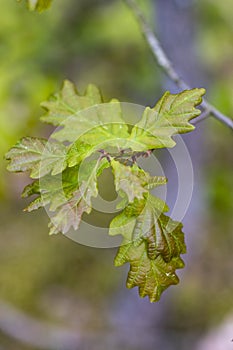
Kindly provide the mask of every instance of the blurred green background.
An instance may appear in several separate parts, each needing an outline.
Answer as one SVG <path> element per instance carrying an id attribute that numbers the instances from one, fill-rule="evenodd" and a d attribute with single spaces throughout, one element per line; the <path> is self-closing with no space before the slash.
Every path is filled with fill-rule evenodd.
<path id="1" fill-rule="evenodd" d="M 166 82 L 141 35 L 133 16 L 122 1 L 86 0 L 55 0 L 51 9 L 41 14 L 29 12 L 23 2 L 19 4 L 14 0 L 1 0 L 0 41 L 0 202 L 1 234 L 0 257 L 0 349 L 12 350 L 53 349 L 121 349 L 125 350 L 158 349 L 181 349 L 208 350 L 208 336 L 214 330 L 216 336 L 218 327 L 231 324 L 232 334 L 219 333 L 221 347 L 217 347 L 217 342 L 212 343 L 211 350 L 232 348 L 233 326 L 233 265 L 232 254 L 233 244 L 232 133 L 228 128 L 212 118 L 198 125 L 193 135 L 194 143 L 201 143 L 202 161 L 196 163 L 196 172 L 201 174 L 196 186 L 201 188 L 202 198 L 198 212 L 190 212 L 184 228 L 192 238 L 193 246 L 188 243 L 187 267 L 180 274 L 182 284 L 166 291 L 158 304 L 153 305 L 137 296 L 137 291 L 126 290 L 124 281 L 126 277 L 127 267 L 118 269 L 113 266 L 114 249 L 97 249 L 80 246 L 63 236 L 49 237 L 47 231 L 48 218 L 45 212 L 26 214 L 21 212 L 27 201 L 20 199 L 20 193 L 28 180 L 24 175 L 13 175 L 6 172 L 5 152 L 23 135 L 38 136 L 48 136 L 51 129 L 40 123 L 39 118 L 42 113 L 39 104 L 60 87 L 65 78 L 72 79 L 82 92 L 88 83 L 94 83 L 101 88 L 106 99 L 116 97 L 122 101 L 151 105 L 162 95 Z M 204 77 L 200 84 L 207 87 L 207 97 L 218 108 L 229 116 L 233 116 L 233 9 L 231 0 L 213 1 L 209 0 L 183 1 L 173 0 L 183 17 L 189 11 L 193 18 L 194 35 L 191 44 Z M 137 1 L 154 27 L 161 28 L 159 14 L 160 1 L 142 1 Z M 172 38 L 173 32 L 171 22 L 164 24 Z M 189 150 L 194 158 L 195 150 L 191 143 Z M 177 51 L 180 43 L 173 37 Z"/>

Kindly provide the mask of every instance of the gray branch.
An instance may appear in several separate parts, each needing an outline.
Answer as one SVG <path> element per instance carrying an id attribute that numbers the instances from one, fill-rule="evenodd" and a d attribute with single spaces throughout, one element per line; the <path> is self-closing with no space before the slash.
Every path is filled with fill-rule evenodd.
<path id="1" fill-rule="evenodd" d="M 142 12 L 134 0 L 124 0 L 124 1 L 132 11 L 139 24 L 142 33 L 145 39 L 151 50 L 156 61 L 159 66 L 164 72 L 177 86 L 183 90 L 190 89 L 189 85 L 179 76 L 161 45 L 157 37 L 150 27 L 147 21 Z M 204 99 L 201 105 L 204 111 L 203 111 L 202 115 L 195 120 L 195 118 L 193 124 L 201 121 L 211 115 L 226 125 L 233 130 L 233 120 L 222 113 Z"/>

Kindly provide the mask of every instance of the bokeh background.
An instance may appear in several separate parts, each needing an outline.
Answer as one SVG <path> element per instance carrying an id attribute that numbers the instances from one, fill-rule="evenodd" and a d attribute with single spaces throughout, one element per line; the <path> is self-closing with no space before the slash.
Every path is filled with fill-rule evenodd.
<path id="1" fill-rule="evenodd" d="M 19 4 L 14 0 L 1 0 L 0 21 L 0 196 L 0 350 L 46 350 L 105 349 L 140 350 L 144 349 L 183 350 L 212 350 L 233 349 L 233 234 L 232 133 L 228 128 L 212 118 L 198 124 L 194 132 L 184 137 L 192 158 L 195 176 L 193 199 L 184 221 L 188 253 L 185 257 L 186 268 L 178 273 L 182 280 L 178 286 L 169 288 L 158 304 L 150 304 L 148 300 L 139 298 L 136 290 L 126 290 L 125 281 L 128 267 L 114 268 L 113 263 L 115 249 L 97 249 L 81 246 L 61 235 L 49 238 L 47 228 L 48 218 L 44 211 L 28 214 L 21 212 L 27 202 L 20 198 L 20 193 L 28 180 L 26 176 L 6 173 L 4 154 L 22 135 L 47 137 L 52 130 L 39 122 L 42 111 L 39 104 L 60 87 L 64 77 L 73 80 L 82 92 L 90 81 L 98 85 L 106 98 L 116 97 L 123 101 L 152 106 L 167 88 L 176 93 L 176 88 L 158 68 L 129 10 L 121 0 L 55 0 L 52 9 L 41 14 L 29 12 L 23 2 Z M 214 1 L 210 0 L 137 0 L 146 16 L 161 38 L 164 47 L 180 73 L 192 87 L 206 86 L 208 100 L 229 116 L 233 116 L 233 0 Z M 170 182 L 170 193 L 175 196 L 175 171 L 165 151 L 158 153 Z"/>

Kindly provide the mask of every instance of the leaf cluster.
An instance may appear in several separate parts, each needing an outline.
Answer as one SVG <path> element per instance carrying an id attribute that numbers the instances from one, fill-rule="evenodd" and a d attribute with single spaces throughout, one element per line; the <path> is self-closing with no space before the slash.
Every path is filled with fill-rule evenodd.
<path id="1" fill-rule="evenodd" d="M 42 103 L 45 113 L 40 120 L 58 127 L 49 140 L 45 139 L 26 137 L 20 140 L 5 156 L 9 161 L 8 170 L 15 172 L 28 172 L 33 180 L 23 191 L 22 197 L 36 196 L 25 210 L 30 211 L 46 206 L 53 214 L 49 224 L 50 234 L 62 233 L 66 234 L 71 228 L 78 229 L 84 213 L 92 213 L 92 199 L 98 196 L 98 178 L 106 168 L 111 168 L 114 177 L 115 189 L 122 199 L 117 208 L 119 214 L 111 221 L 109 235 L 122 235 L 122 243 L 115 259 L 115 265 L 120 266 L 126 263 L 131 264 L 127 282 L 127 288 L 138 286 L 140 297 L 149 296 L 151 302 L 159 300 L 162 292 L 170 285 L 177 284 L 179 280 L 175 270 L 184 266 L 180 255 L 186 253 L 182 224 L 174 221 L 164 214 L 169 210 L 165 202 L 151 194 L 150 190 L 158 186 L 166 184 L 167 179 L 163 177 L 153 177 L 137 165 L 137 157 L 148 156 L 153 150 L 163 147 L 173 147 L 175 143 L 173 135 L 192 131 L 195 127 L 188 122 L 201 113 L 196 107 L 200 102 L 205 89 L 187 90 L 175 95 L 166 92 L 153 108 L 147 107 L 138 123 L 131 128 L 124 119 L 120 102 L 114 99 L 105 103 L 99 89 L 93 85 L 89 85 L 83 95 L 79 93 L 73 83 L 65 81 L 61 90 L 47 101 Z"/>

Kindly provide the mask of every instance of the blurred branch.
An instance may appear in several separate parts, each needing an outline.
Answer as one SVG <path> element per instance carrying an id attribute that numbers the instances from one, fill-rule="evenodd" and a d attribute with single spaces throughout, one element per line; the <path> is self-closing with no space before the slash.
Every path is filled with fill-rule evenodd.
<path id="1" fill-rule="evenodd" d="M 51 324 L 42 322 L 35 319 L 14 308 L 14 307 L 4 302 L 0 302 L 0 329 L 2 332 L 10 337 L 30 346 L 43 350 L 76 350 L 82 348 L 80 341 L 80 336 L 77 332 L 65 329 L 59 326 L 52 326 Z"/>
<path id="2" fill-rule="evenodd" d="M 134 0 L 124 0 L 124 1 L 132 11 L 139 24 L 141 31 L 144 36 L 146 41 L 150 48 L 156 61 L 159 66 L 165 73 L 177 86 L 183 90 L 190 88 L 183 79 L 179 76 L 161 45 L 157 37 L 150 27 L 147 21 L 142 12 Z M 204 99 L 201 106 L 205 109 L 201 116 L 197 118 L 196 122 L 194 118 L 194 124 L 203 120 L 211 115 L 226 125 L 233 130 L 233 120 L 222 113 Z"/>
<path id="3" fill-rule="evenodd" d="M 209 117 L 210 113 L 210 111 L 208 110 L 204 110 L 206 111 L 203 111 L 201 115 L 192 120 L 192 124 L 193 124 L 195 125 Z"/>

